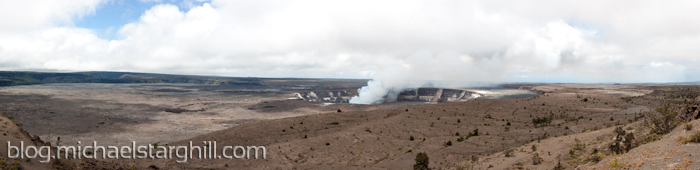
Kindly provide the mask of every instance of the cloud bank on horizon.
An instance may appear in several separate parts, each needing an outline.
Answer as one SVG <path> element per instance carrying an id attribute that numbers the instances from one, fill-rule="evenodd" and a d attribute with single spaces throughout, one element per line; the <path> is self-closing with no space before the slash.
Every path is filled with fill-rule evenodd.
<path id="1" fill-rule="evenodd" d="M 493 1 L 468 0 L 452 1 L 335 1 L 313 0 L 285 1 L 240 1 L 216 0 L 194 3 L 194 1 L 142 0 L 157 4 L 142 12 L 139 18 L 118 27 L 115 39 L 101 38 L 96 30 L 78 27 L 75 23 L 105 10 L 112 1 L 100 0 L 74 0 L 69 2 L 45 0 L 30 1 L 0 1 L 0 70 L 85 71 L 125 71 L 204 75 L 280 77 L 367 78 L 374 79 L 364 91 L 378 96 L 402 89 L 426 85 L 425 80 L 457 82 L 581 82 L 585 83 L 614 82 L 679 82 L 700 80 L 700 56 L 700 18 L 699 1 L 640 1 L 634 0 L 612 1 L 501 0 Z M 372 103 L 376 98 L 359 101 L 355 103 Z"/>

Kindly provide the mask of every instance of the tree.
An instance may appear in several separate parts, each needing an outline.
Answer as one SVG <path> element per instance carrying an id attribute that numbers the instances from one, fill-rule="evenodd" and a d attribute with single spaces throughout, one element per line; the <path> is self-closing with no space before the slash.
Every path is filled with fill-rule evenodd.
<path id="1" fill-rule="evenodd" d="M 413 167 L 414 170 L 429 170 L 428 166 L 429 162 L 429 158 L 427 154 L 425 152 L 422 152 L 418 153 L 415 159 L 416 162 Z"/>
<path id="2" fill-rule="evenodd" d="M 634 138 L 634 134 L 630 132 L 631 133 L 627 133 L 627 132 L 623 130 L 622 126 L 618 126 L 614 131 L 616 133 L 616 137 L 612 144 L 610 145 L 609 149 L 617 154 L 620 154 L 626 152 L 627 152 L 634 146 L 632 146 Z"/>

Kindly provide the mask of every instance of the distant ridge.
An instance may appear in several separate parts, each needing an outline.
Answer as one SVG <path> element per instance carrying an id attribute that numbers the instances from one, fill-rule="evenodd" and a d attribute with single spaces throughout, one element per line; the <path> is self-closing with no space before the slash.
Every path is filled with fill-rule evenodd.
<path id="1" fill-rule="evenodd" d="M 87 73 L 56 73 L 34 72 L 24 72 L 4 71 L 0 71 L 0 86 L 30 85 L 36 84 L 55 83 L 154 83 L 161 82 L 165 79 L 151 80 L 136 79 L 122 78 L 111 78 L 111 76 L 118 75 L 125 75 L 121 73 L 111 73 L 103 72 L 97 76 Z"/>
<path id="2" fill-rule="evenodd" d="M 180 83 L 197 84 L 220 85 L 243 85 L 248 86 L 271 85 L 295 85 L 295 81 L 305 81 L 300 84 L 316 84 L 318 85 L 332 83 L 339 83 L 336 81 L 341 81 L 341 84 L 349 84 L 363 85 L 368 80 L 350 79 L 344 80 L 340 79 L 336 79 L 332 82 L 322 81 L 327 79 L 299 78 L 266 78 L 244 77 L 228 77 L 206 76 L 182 75 L 159 74 L 151 73 L 119 72 L 104 72 L 98 71 L 86 72 L 64 73 L 34 72 L 22 71 L 0 71 L 0 86 L 32 85 L 35 84 L 61 83 Z"/>

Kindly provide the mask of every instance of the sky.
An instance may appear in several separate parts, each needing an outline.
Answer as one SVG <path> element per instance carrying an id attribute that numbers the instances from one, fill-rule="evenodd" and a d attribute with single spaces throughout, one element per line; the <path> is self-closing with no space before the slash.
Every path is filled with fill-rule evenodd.
<path id="1" fill-rule="evenodd" d="M 381 92 L 426 85 L 425 80 L 453 83 L 462 86 L 461 82 L 542 82 L 565 83 L 615 83 L 680 82 L 700 81 L 700 11 L 700 1 L 595 0 L 583 1 L 551 0 L 465 0 L 454 1 L 354 0 L 349 1 L 307 0 L 223 0 L 74 0 L 66 1 L 46 0 L 0 1 L 0 70 L 66 72 L 89 71 L 121 71 L 174 74 L 258 77 L 353 78 L 372 79 Z"/>

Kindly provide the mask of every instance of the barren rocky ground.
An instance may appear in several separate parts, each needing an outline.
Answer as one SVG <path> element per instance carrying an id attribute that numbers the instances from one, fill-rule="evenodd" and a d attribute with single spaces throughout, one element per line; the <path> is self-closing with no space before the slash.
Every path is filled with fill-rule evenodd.
<path id="1" fill-rule="evenodd" d="M 60 162 L 58 166 L 70 169 L 117 168 L 205 169 L 411 169 L 418 152 L 426 152 L 430 159 L 429 167 L 436 169 L 551 169 L 560 164 L 565 169 L 637 168 L 650 169 L 681 167 L 696 167 L 693 163 L 683 163 L 693 158 L 692 149 L 696 144 L 678 142 L 680 138 L 687 138 L 693 132 L 676 128 L 672 132 L 652 141 L 641 142 L 649 131 L 642 115 L 654 113 L 654 109 L 665 103 L 675 104 L 696 100 L 698 87 L 693 85 L 589 85 L 537 84 L 533 85 L 509 85 L 515 88 L 527 89 L 542 94 L 534 97 L 515 99 L 481 99 L 424 105 L 400 105 L 394 104 L 368 105 L 335 104 L 328 106 L 318 103 L 288 99 L 287 93 L 241 95 L 233 97 L 219 94 L 220 89 L 194 94 L 203 88 L 189 88 L 182 86 L 132 86 L 85 89 L 81 88 L 59 90 L 28 86 L 17 86 L 23 88 L 1 89 L 3 109 L 27 115 L 13 117 L 31 134 L 37 134 L 48 142 L 60 135 L 64 141 L 96 139 L 121 142 L 133 140 L 152 142 L 173 146 L 204 141 L 217 141 L 219 145 L 261 145 L 267 147 L 267 159 L 194 159 L 182 164 L 169 160 L 73 160 Z M 637 135 L 636 147 L 622 154 L 615 154 L 608 148 L 615 137 L 615 127 L 622 127 L 627 132 Z M 72 123 L 75 127 L 52 124 L 44 119 L 69 121 L 79 119 L 87 125 Z M 601 153 L 601 161 L 586 160 L 590 155 Z M 531 161 L 535 152 L 543 161 L 536 165 Z M 94 132 L 77 133 L 73 129 L 89 128 Z M 618 158 L 619 166 L 610 165 L 614 158 Z M 536 124 L 534 120 L 550 120 Z M 51 113 L 58 116 L 44 118 Z M 131 111 L 141 115 L 127 114 Z M 164 132 L 181 134 L 176 136 Z"/>
<path id="2" fill-rule="evenodd" d="M 38 135 L 46 141 L 55 141 L 60 136 L 64 142 L 91 141 L 96 140 L 104 144 L 122 144 L 129 143 L 133 140 L 145 143 L 167 143 L 231 127 L 243 123 L 256 120 L 275 119 L 334 111 L 338 109 L 321 107 L 322 103 L 287 99 L 293 97 L 293 93 L 279 89 L 252 89 L 248 87 L 192 85 L 186 84 L 47 84 L 39 85 L 6 87 L 0 88 L 0 111 L 16 117 L 16 121 L 32 134 Z"/>

